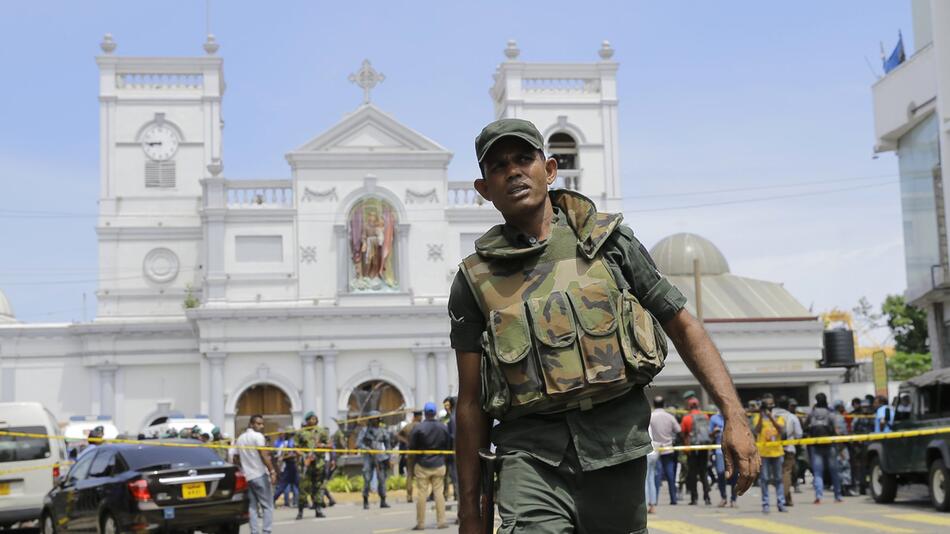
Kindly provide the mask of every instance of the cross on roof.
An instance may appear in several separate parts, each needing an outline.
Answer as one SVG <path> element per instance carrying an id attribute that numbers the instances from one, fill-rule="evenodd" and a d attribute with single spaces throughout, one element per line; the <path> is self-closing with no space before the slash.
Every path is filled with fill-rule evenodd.
<path id="1" fill-rule="evenodd" d="M 363 89 L 364 95 L 363 103 L 366 104 L 370 103 L 370 92 L 377 85 L 385 80 L 385 76 L 373 69 L 369 60 L 363 60 L 361 67 L 358 71 L 349 75 L 349 81 L 356 84 Z"/>

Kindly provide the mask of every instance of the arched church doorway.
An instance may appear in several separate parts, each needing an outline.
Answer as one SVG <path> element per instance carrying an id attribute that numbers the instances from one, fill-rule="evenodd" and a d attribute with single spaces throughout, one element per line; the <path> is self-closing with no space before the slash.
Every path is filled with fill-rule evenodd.
<path id="1" fill-rule="evenodd" d="M 238 435 L 247 427 L 250 417 L 255 414 L 260 414 L 264 417 L 265 425 L 265 432 L 273 432 L 293 424 L 292 415 L 292 405 L 290 399 L 279 387 L 269 384 L 256 384 L 246 389 L 238 399 L 235 420 L 235 430 Z"/>
<path id="2" fill-rule="evenodd" d="M 405 399 L 396 386 L 384 380 L 370 380 L 360 384 L 351 392 L 348 403 L 347 423 L 341 427 L 348 440 L 348 447 L 356 448 L 356 439 L 359 428 L 366 424 L 365 420 L 361 421 L 351 421 L 366 416 L 372 411 L 376 410 L 383 414 L 402 411 L 406 406 Z M 382 418 L 384 425 L 394 427 L 406 418 L 404 413 L 396 413 Z"/>

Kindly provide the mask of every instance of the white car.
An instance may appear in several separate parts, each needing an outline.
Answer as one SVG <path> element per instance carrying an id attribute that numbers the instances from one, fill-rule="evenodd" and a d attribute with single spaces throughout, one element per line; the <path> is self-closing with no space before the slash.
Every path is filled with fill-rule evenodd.
<path id="1" fill-rule="evenodd" d="M 66 446 L 62 439 L 51 437 L 33 437 L 0 435 L 0 528 L 7 528 L 17 523 L 39 519 L 42 511 L 44 497 L 50 491 L 61 472 L 65 472 Z M 55 418 L 42 404 L 34 402 L 0 403 L 0 431 L 18 432 L 48 436 L 58 436 L 59 426 Z"/>
<path id="2" fill-rule="evenodd" d="M 152 422 L 153 423 L 144 429 L 144 434 L 148 437 L 163 437 L 168 430 L 173 430 L 177 433 L 184 429 L 189 429 L 198 426 L 202 432 L 211 435 L 212 431 L 216 426 L 207 416 L 197 415 L 192 418 L 187 418 L 183 416 L 171 415 L 167 417 L 161 417 Z"/>
<path id="3" fill-rule="evenodd" d="M 87 439 L 90 432 L 97 427 L 103 427 L 103 439 L 113 439 L 117 437 L 119 433 L 117 428 L 113 422 L 112 417 L 107 415 L 93 416 L 78 416 L 71 416 L 69 422 L 63 429 L 62 434 L 66 440 L 67 450 L 78 449 L 83 449 L 87 444 Z"/>

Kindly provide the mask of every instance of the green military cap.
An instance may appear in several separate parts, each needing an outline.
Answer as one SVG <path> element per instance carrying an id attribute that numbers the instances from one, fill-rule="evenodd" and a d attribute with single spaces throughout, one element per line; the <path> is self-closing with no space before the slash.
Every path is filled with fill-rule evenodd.
<path id="1" fill-rule="evenodd" d="M 510 136 L 521 138 L 538 150 L 542 150 L 544 146 L 543 137 L 534 124 L 528 121 L 521 119 L 506 118 L 497 120 L 485 126 L 475 140 L 475 146 L 477 159 L 480 164 L 494 143 L 503 137 Z"/>
<path id="2" fill-rule="evenodd" d="M 304 414 L 304 421 L 305 421 L 312 417 L 316 416 L 315 412 L 313 411 L 309 411 Z"/>
<path id="3" fill-rule="evenodd" d="M 688 399 L 692 397 L 696 397 L 696 393 L 692 390 L 689 390 L 684 393 L 683 392 L 682 398 L 684 399 Z"/>

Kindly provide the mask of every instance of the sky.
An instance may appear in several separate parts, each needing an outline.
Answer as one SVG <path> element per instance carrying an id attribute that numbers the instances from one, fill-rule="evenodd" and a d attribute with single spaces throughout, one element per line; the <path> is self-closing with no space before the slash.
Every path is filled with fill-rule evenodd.
<path id="1" fill-rule="evenodd" d="M 164 2 L 6 0 L 0 4 L 0 182 L 0 287 L 23 322 L 74 321 L 93 318 L 97 252 L 94 218 L 98 193 L 98 116 L 96 56 L 103 33 L 112 32 L 120 55 L 199 55 L 208 27 L 220 43 L 226 76 L 224 162 L 228 178 L 286 178 L 291 174 L 283 155 L 329 128 L 360 104 L 363 93 L 346 79 L 366 57 L 387 79 L 372 93 L 375 105 L 454 152 L 449 179 L 468 180 L 477 174 L 471 139 L 494 116 L 488 87 L 508 39 L 516 39 L 524 61 L 596 61 L 601 41 L 610 40 L 619 63 L 620 157 L 626 221 L 647 247 L 674 232 L 693 232 L 708 238 L 724 253 L 734 274 L 782 283 L 797 299 L 816 313 L 836 307 L 850 310 L 863 295 L 878 307 L 887 294 L 903 292 L 905 283 L 897 162 L 893 152 L 875 156 L 871 86 L 881 74 L 880 47 L 892 48 L 901 29 L 909 51 L 914 49 L 909 0 L 802 0 L 782 3 L 750 1 L 438 2 L 211 1 L 209 18 L 205 0 L 169 0 Z M 86 217 L 57 217 L 61 212 L 90 214 Z"/>

